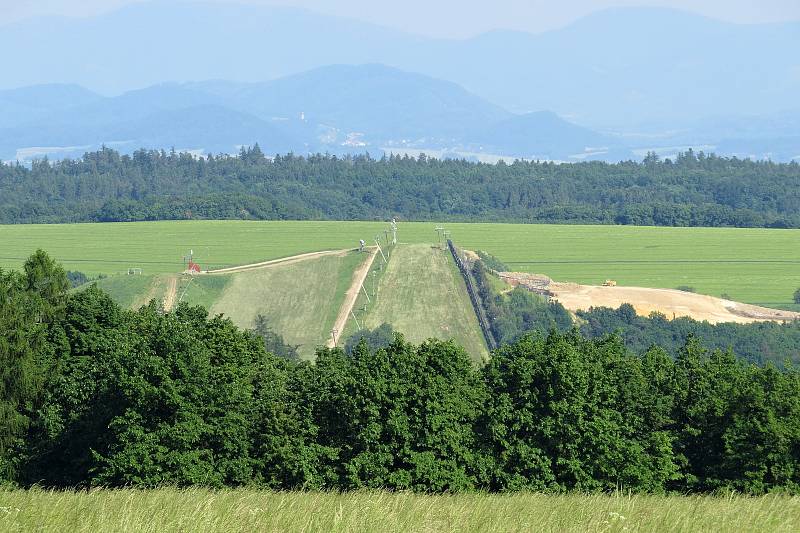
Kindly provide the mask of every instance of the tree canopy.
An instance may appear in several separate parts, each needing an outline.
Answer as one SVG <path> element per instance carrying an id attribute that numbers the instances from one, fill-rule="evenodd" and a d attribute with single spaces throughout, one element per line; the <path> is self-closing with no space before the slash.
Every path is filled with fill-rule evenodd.
<path id="1" fill-rule="evenodd" d="M 53 291 L 59 285 L 28 283 L 27 273 L 2 272 L 0 280 L 0 410 L 0 482 L 57 487 L 195 485 L 215 487 L 251 485 L 280 489 L 342 490 L 372 488 L 434 492 L 537 490 L 546 492 L 626 490 L 657 493 L 733 490 L 755 495 L 776 491 L 800 493 L 800 372 L 795 368 L 751 364 L 724 350 L 709 351 L 691 334 L 673 353 L 656 345 L 636 354 L 616 334 L 590 340 L 576 330 L 527 333 L 496 350 L 486 365 L 474 367 L 466 351 L 451 341 L 429 340 L 415 346 L 396 334 L 390 343 L 371 348 L 365 340 L 346 351 L 320 348 L 315 363 L 298 362 L 266 352 L 264 338 L 234 326 L 232 321 L 184 304 L 165 314 L 154 301 L 135 311 L 123 310 L 95 286 L 79 292 Z M 59 270 L 44 253 L 37 252 L 30 264 Z M 59 312 L 42 311 L 57 301 Z"/>
<path id="2" fill-rule="evenodd" d="M 293 219 L 383 220 L 396 216 L 409 220 L 540 222 L 689 226 L 800 227 L 800 165 L 726 158 L 689 151 L 672 160 L 650 156 L 643 162 L 587 162 L 568 164 L 517 161 L 493 165 L 424 157 L 390 156 L 374 159 L 366 155 L 340 157 L 327 155 L 266 157 L 258 147 L 242 149 L 240 155 L 195 157 L 186 153 L 140 150 L 126 156 L 107 148 L 75 160 L 35 161 L 30 169 L 18 164 L 0 164 L 0 223 L 166 220 L 179 219 Z"/>

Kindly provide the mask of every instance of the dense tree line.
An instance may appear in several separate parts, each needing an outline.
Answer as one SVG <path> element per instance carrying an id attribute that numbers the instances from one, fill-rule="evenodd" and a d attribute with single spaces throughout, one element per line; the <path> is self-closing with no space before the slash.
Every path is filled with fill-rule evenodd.
<path id="1" fill-rule="evenodd" d="M 597 308 L 577 313 L 580 323 L 580 332 L 589 337 L 600 337 L 613 333 L 620 335 L 631 350 L 639 352 L 653 345 L 661 346 L 670 351 L 678 349 L 689 334 L 702 339 L 705 346 L 711 349 L 732 350 L 739 356 L 758 364 L 770 361 L 779 366 L 787 364 L 800 365 L 800 322 L 796 321 L 787 323 L 761 322 L 746 324 L 728 323 L 712 324 L 685 317 L 670 319 L 659 313 L 652 313 L 649 317 L 638 316 L 630 304 L 624 304 L 617 309 Z"/>
<path id="2" fill-rule="evenodd" d="M 371 350 L 364 341 L 347 351 L 320 349 L 315 363 L 298 363 L 266 352 L 264 339 L 200 308 L 183 305 L 166 314 L 153 303 L 135 311 L 122 310 L 97 287 L 69 294 L 65 272 L 40 252 L 19 273 L 5 272 L 0 277 L 0 415 L 0 477 L 8 482 L 62 487 L 187 485 L 226 486 L 252 485 L 280 489 L 343 489 L 378 488 L 432 492 L 486 490 L 596 491 L 622 489 L 646 492 L 736 490 L 754 494 L 775 491 L 800 492 L 800 371 L 745 363 L 730 352 L 708 352 L 691 336 L 674 355 L 657 346 L 635 355 L 615 335 L 589 340 L 576 331 L 528 334 L 494 352 L 485 367 L 474 367 L 465 351 L 453 342 L 429 341 L 413 346 L 397 336 L 385 347 Z"/>
<path id="3" fill-rule="evenodd" d="M 553 329 L 563 331 L 573 328 L 573 318 L 562 305 L 552 302 L 521 287 L 517 287 L 505 292 L 498 292 L 492 282 L 493 276 L 485 265 L 490 264 L 496 266 L 501 266 L 496 259 L 486 253 L 481 253 L 482 259 L 472 263 L 472 273 L 478 287 L 478 294 L 489 321 L 489 327 L 497 346 L 514 342 L 527 333 L 533 331 L 545 333 Z"/>
<path id="4" fill-rule="evenodd" d="M 16 164 L 0 164 L 0 223 L 154 220 L 159 219 L 293 219 L 384 220 L 394 215 L 410 220 L 551 222 L 685 226 L 800 227 L 800 165 L 726 158 L 689 151 L 672 160 L 649 156 L 642 162 L 560 164 L 518 161 L 493 165 L 454 160 L 390 156 L 375 160 L 368 156 L 286 155 L 267 158 L 257 146 L 234 156 L 195 157 L 182 153 L 142 150 L 127 156 L 110 149 L 87 153 L 81 160 L 37 161 L 29 168 Z"/>

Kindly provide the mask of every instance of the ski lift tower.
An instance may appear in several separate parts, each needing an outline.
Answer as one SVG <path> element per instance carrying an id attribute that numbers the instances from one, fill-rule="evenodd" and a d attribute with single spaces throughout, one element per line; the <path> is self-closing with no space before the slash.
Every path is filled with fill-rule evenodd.
<path id="1" fill-rule="evenodd" d="M 392 242 L 393 246 L 397 244 L 397 224 L 396 217 L 393 217 L 392 221 L 391 222 Z"/>
<path id="2" fill-rule="evenodd" d="M 442 246 L 442 241 L 441 243 L 442 237 L 441 232 L 443 232 L 444 228 L 440 226 L 436 226 L 438 227 L 434 228 L 437 233 L 437 243 L 441 248 Z"/>
<path id="3" fill-rule="evenodd" d="M 189 269 L 189 265 L 193 264 L 193 250 L 190 250 L 188 254 L 183 257 L 184 264 L 185 268 L 184 269 L 185 271 Z"/>

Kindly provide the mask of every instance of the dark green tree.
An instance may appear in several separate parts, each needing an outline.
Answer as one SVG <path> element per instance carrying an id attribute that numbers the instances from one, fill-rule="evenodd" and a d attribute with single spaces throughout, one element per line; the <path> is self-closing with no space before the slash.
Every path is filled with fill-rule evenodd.
<path id="1" fill-rule="evenodd" d="M 42 299 L 37 295 L 26 290 L 26 280 L 15 272 L 0 271 L 0 345 L 0 481 L 12 479 L 17 471 L 12 450 L 22 444 L 20 439 L 27 429 L 36 403 L 42 392 L 44 373 L 42 352 L 45 348 L 46 336 L 45 327 L 36 319 L 41 315 Z"/>
<path id="2" fill-rule="evenodd" d="M 286 343 L 282 335 L 278 334 L 271 326 L 268 318 L 262 314 L 258 314 L 254 320 L 254 325 L 253 332 L 262 339 L 266 351 L 291 361 L 299 362 L 299 356 L 297 351 L 300 345 L 290 345 Z"/>
<path id="3" fill-rule="evenodd" d="M 40 296 L 44 303 L 40 317 L 42 321 L 50 322 L 62 313 L 67 299 L 67 293 L 71 286 L 64 269 L 44 251 L 39 248 L 24 264 L 24 273 L 27 290 Z"/>
<path id="4" fill-rule="evenodd" d="M 539 335 L 526 335 L 518 343 L 498 349 L 484 371 L 489 397 L 484 433 L 486 452 L 495 462 L 491 484 L 495 490 L 611 490 L 622 487 L 634 490 L 661 491 L 666 481 L 677 476 L 672 454 L 672 439 L 666 431 L 665 409 L 658 400 L 658 387 L 654 391 L 645 370 L 670 364 L 665 360 L 644 366 L 638 358 L 628 356 L 619 339 L 613 337 L 597 341 L 586 341 L 574 331 L 566 334 L 551 333 L 546 339 Z"/>
<path id="5" fill-rule="evenodd" d="M 373 350 L 384 348 L 391 344 L 394 338 L 394 331 L 391 325 L 387 323 L 384 323 L 373 330 L 363 329 L 356 332 L 347 339 L 345 346 L 345 353 L 352 354 L 356 347 L 363 341 Z"/>
<path id="6" fill-rule="evenodd" d="M 365 488 L 411 489 L 421 491 L 460 491 L 476 488 L 479 466 L 473 425 L 487 396 L 465 350 L 452 343 L 431 340 L 417 346 L 406 343 L 400 335 L 387 347 L 373 352 L 362 342 L 349 357 L 340 350 L 319 351 L 314 371 L 318 375 L 307 399 L 314 402 L 315 419 L 319 428 L 318 439 L 334 449 L 338 464 L 330 470 L 338 475 L 337 487 L 350 489 Z"/>

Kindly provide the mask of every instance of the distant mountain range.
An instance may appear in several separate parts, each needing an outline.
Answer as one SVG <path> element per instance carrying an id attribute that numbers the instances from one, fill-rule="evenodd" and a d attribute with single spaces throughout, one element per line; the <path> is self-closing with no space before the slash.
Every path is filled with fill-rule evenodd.
<path id="1" fill-rule="evenodd" d="M 427 154 L 439 157 L 459 157 L 490 162 L 518 158 L 563 161 L 640 159 L 650 149 L 666 157 L 691 147 L 726 155 L 787 161 L 800 155 L 800 112 L 760 117 L 721 117 L 692 122 L 682 128 L 669 124 L 647 124 L 636 134 L 603 133 L 570 122 L 549 111 L 514 114 L 471 93 L 456 84 L 380 65 L 328 66 L 269 82 L 253 83 L 218 81 L 161 84 L 108 98 L 76 85 L 45 85 L 0 91 L 0 160 L 28 160 L 47 155 L 55 158 L 79 156 L 104 144 L 127 153 L 142 147 L 185 150 L 200 153 L 236 153 L 242 145 L 260 144 L 267 153 L 353 152 Z"/>
<path id="2" fill-rule="evenodd" d="M 7 119 L 0 131 L 0 157 L 5 159 L 75 155 L 104 144 L 129 152 L 140 147 L 169 148 L 201 152 L 236 152 L 239 146 L 259 143 L 267 153 L 296 152 L 396 152 L 434 150 L 478 158 L 516 157 L 563 160 L 607 155 L 610 145 L 621 151 L 616 155 L 632 157 L 615 139 L 569 123 L 550 112 L 515 115 L 470 93 L 458 85 L 380 65 L 330 66 L 265 83 L 242 83 L 217 81 L 158 85 L 108 98 L 74 85 L 52 85 L 0 91 L 0 108 Z"/>
<path id="3" fill-rule="evenodd" d="M 95 17 L 79 19 L 46 17 L 0 26 L 0 62 L 3 66 L 0 100 L 0 157 L 46 153 L 70 153 L 68 149 L 109 142 L 122 148 L 136 144 L 222 151 L 259 140 L 277 150 L 373 150 L 384 147 L 438 150 L 442 153 L 487 154 L 563 159 L 639 157 L 652 148 L 667 156 L 691 146 L 744 156 L 785 160 L 800 157 L 800 53 L 800 23 L 745 25 L 724 23 L 677 10 L 649 8 L 621 8 L 597 12 L 558 30 L 537 34 L 497 30 L 465 40 L 433 39 L 347 19 L 322 15 L 299 9 L 216 3 L 156 2 L 134 4 Z"/>
<path id="4" fill-rule="evenodd" d="M 681 11 L 659 8 L 619 8 L 597 12 L 558 30 L 537 34 L 498 30 L 463 40 L 432 39 L 352 20 L 322 15 L 299 9 L 222 3 L 157 2 L 132 4 L 121 9 L 90 18 L 37 18 L 0 27 L 0 62 L 3 66 L 2 88 L 55 82 L 74 83 L 108 95 L 165 82 L 213 79 L 265 81 L 333 64 L 379 63 L 457 83 L 473 93 L 515 112 L 549 110 L 589 127 L 632 126 L 644 121 L 717 115 L 774 113 L 796 108 L 800 85 L 800 23 L 739 25 L 721 22 Z"/>

